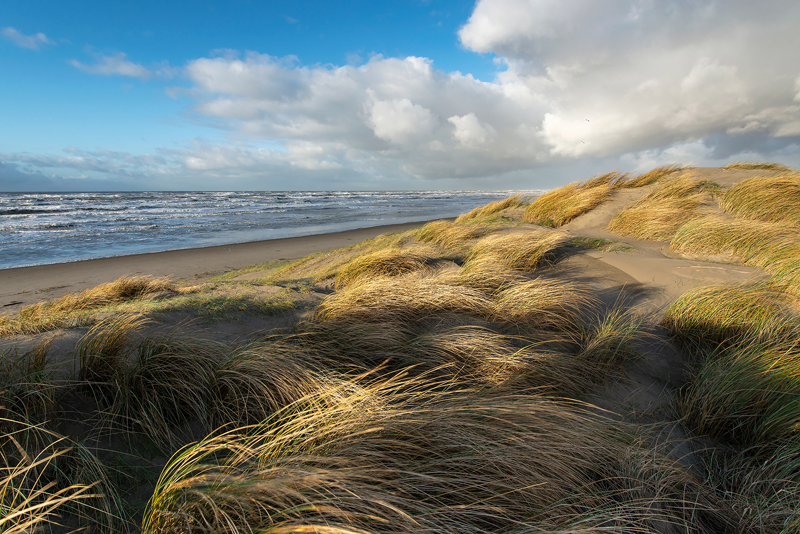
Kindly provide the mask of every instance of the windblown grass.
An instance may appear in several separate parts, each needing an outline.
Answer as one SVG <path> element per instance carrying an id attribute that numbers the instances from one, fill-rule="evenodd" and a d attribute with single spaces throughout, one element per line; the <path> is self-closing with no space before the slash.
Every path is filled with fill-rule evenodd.
<path id="1" fill-rule="evenodd" d="M 776 282 L 785 286 L 796 294 L 800 296 L 800 240 L 796 230 L 778 224 L 739 219 L 731 220 L 717 216 L 709 216 L 694 220 L 684 225 L 676 234 L 670 245 L 671 250 L 683 254 L 700 255 L 733 254 L 740 263 L 759 267 L 772 274 Z"/>
<path id="2" fill-rule="evenodd" d="M 345 290 L 328 296 L 314 311 L 311 316 L 312 322 L 321 322 L 335 319 L 339 321 L 352 322 L 384 322 L 399 321 L 412 323 L 433 315 L 445 313 L 456 313 L 481 317 L 490 316 L 493 310 L 493 303 L 484 293 L 467 287 L 458 287 L 427 279 L 397 278 L 375 280 L 349 287 Z"/>
<path id="3" fill-rule="evenodd" d="M 726 170 L 768 170 L 785 172 L 793 170 L 780 163 L 756 162 L 737 162 L 721 167 Z"/>
<path id="4" fill-rule="evenodd" d="M 122 316 L 100 323 L 91 329 L 79 342 L 76 349 L 80 365 L 79 377 L 89 384 L 102 411 L 102 425 L 111 429 L 119 429 L 144 435 L 164 449 L 173 450 L 191 436 L 186 424 L 193 422 L 207 423 L 207 395 L 214 371 L 225 352 L 225 347 L 216 342 L 179 336 L 177 328 L 170 332 L 140 335 L 145 321 L 141 316 Z"/>
<path id="5" fill-rule="evenodd" d="M 429 223 L 416 231 L 416 237 L 419 241 L 436 245 L 441 247 L 457 255 L 461 254 L 467 250 L 471 241 L 484 236 L 491 232 L 491 228 L 481 225 L 461 225 L 442 220 Z"/>
<path id="6" fill-rule="evenodd" d="M 492 202 L 484 206 L 477 207 L 470 211 L 457 217 L 455 223 L 462 223 L 494 215 L 509 208 L 516 208 L 526 206 L 528 203 L 526 196 L 520 193 L 499 201 Z"/>
<path id="7" fill-rule="evenodd" d="M 586 291 L 571 283 L 558 282 L 539 278 L 523 283 L 517 284 L 502 291 L 497 294 L 493 319 L 498 322 L 508 324 L 524 330 L 543 330 L 561 333 L 565 335 L 575 335 L 580 331 L 581 325 L 580 317 L 583 312 L 594 307 L 597 303 Z"/>
<path id="8" fill-rule="evenodd" d="M 768 222 L 785 223 L 800 225 L 800 173 L 763 177 L 757 177 L 745 180 L 734 186 L 725 194 L 720 203 L 721 209 L 734 216 Z"/>
<path id="9" fill-rule="evenodd" d="M 593 209 L 609 199 L 612 191 L 626 180 L 627 176 L 616 172 L 613 172 L 597 176 L 585 182 L 577 182 L 548 192 L 534 200 L 526 210 L 524 216 L 524 221 L 545 226 L 560 227 L 581 215 Z"/>
<path id="10" fill-rule="evenodd" d="M 569 238 L 561 232 L 549 231 L 531 231 L 523 233 L 516 233 L 500 235 L 496 234 L 482 238 L 469 250 L 465 257 L 467 263 L 478 260 L 494 261 L 510 268 L 530 271 L 554 261 L 555 251 L 566 243 Z"/>
<path id="11" fill-rule="evenodd" d="M 181 291 L 166 278 L 154 278 L 146 276 L 124 276 L 116 280 L 76 294 L 69 294 L 54 300 L 23 307 L 18 313 L 0 316 L 0 336 L 6 336 L 22 334 L 33 334 L 57 328 L 77 326 L 94 322 L 86 312 L 94 308 L 141 298 L 149 294 L 165 291 Z"/>
<path id="12" fill-rule="evenodd" d="M 672 164 L 659 167 L 647 172 L 641 174 L 633 178 L 630 178 L 619 183 L 619 187 L 626 188 L 638 188 L 654 184 L 675 173 L 686 169 L 686 166 L 679 164 Z"/>
<path id="13" fill-rule="evenodd" d="M 620 428 L 592 417 L 579 405 L 532 396 L 487 396 L 469 392 L 425 393 L 417 386 L 389 382 L 358 389 L 338 404 L 317 409 L 318 402 L 295 408 L 267 424 L 208 438 L 176 454 L 164 470 L 146 511 L 142 532 L 319 532 L 330 533 L 397 532 L 507 532 L 511 531 L 588 532 L 610 525 L 632 531 L 653 528 L 656 523 L 680 525 L 690 531 L 711 531 L 735 527 L 735 519 L 726 516 L 724 506 L 687 473 L 666 458 L 619 440 L 625 435 Z"/>
<path id="14" fill-rule="evenodd" d="M 219 362 L 213 369 L 210 381 L 208 399 L 208 428 L 213 429 L 259 424 L 286 406 L 306 397 L 336 387 L 332 377 L 323 377 L 321 371 L 313 368 L 322 366 L 322 362 L 317 362 L 315 366 L 310 365 L 311 358 L 297 347 L 284 342 L 275 341 L 252 344 L 237 351 L 229 357 Z"/>
<path id="15" fill-rule="evenodd" d="M 99 529 L 104 532 L 126 532 L 127 526 L 121 502 L 99 461 L 86 449 L 76 442 L 23 420 L 0 418 L 0 427 L 4 428 L 0 445 L 0 532 L 17 534 L 44 531 L 58 527 L 66 530 Z"/>
<path id="16" fill-rule="evenodd" d="M 376 252 L 386 249 L 401 249 L 404 242 L 412 238 L 417 230 L 408 230 L 381 235 L 344 248 L 313 254 L 277 268 L 260 280 L 264 282 L 282 282 L 309 279 L 316 283 L 324 281 L 335 277 L 339 269 L 360 255 Z"/>
<path id="17" fill-rule="evenodd" d="M 339 290 L 344 288 L 360 278 L 390 277 L 422 270 L 429 267 L 431 257 L 412 251 L 404 252 L 391 249 L 387 249 L 357 257 L 338 270 L 336 277 L 335 289 Z"/>
<path id="18" fill-rule="evenodd" d="M 708 350 L 720 344 L 730 345 L 749 340 L 761 342 L 781 342 L 800 335 L 800 315 L 793 305 L 793 299 L 772 283 L 766 282 L 752 283 L 746 282 L 737 284 L 715 284 L 691 289 L 679 297 L 667 310 L 663 323 L 673 337 L 679 340 L 685 347 L 693 352 Z"/>
<path id="19" fill-rule="evenodd" d="M 680 409 L 687 423 L 701 434 L 708 435 L 740 447 L 768 446 L 773 448 L 796 436 L 800 424 L 800 348 L 796 343 L 788 345 L 782 344 L 745 342 L 710 353 L 701 364 L 681 398 Z M 800 456 L 795 461 L 795 479 L 800 483 Z"/>
<path id="20" fill-rule="evenodd" d="M 23 416 L 26 420 L 39 421 L 47 419 L 55 401 L 55 386 L 46 368 L 52 339 L 47 339 L 25 353 L 20 354 L 17 348 L 10 349 L 0 354 L 0 414 L 6 411 Z"/>
<path id="21" fill-rule="evenodd" d="M 655 189 L 645 196 L 631 204 L 613 218 L 607 227 L 609 231 L 622 235 L 631 236 L 638 239 L 663 240 L 670 239 L 681 226 L 688 221 L 701 216 L 701 209 L 704 203 L 710 199 L 704 191 L 710 190 L 715 191 L 719 186 L 686 175 L 659 182 Z"/>

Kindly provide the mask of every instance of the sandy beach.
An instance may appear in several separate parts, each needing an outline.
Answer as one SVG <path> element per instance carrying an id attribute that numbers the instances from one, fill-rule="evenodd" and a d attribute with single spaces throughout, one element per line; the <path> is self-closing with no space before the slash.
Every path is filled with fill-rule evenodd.
<path id="1" fill-rule="evenodd" d="M 16 312 L 23 306 L 58 297 L 65 294 L 84 290 L 126 275 L 144 275 L 158 277 L 169 277 L 177 281 L 199 280 L 253 264 L 295 260 L 314 253 L 344 247 L 383 234 L 422 226 L 425 222 L 379 226 L 333 233 L 179 250 L 96 259 L 75 262 L 6 269 L 0 270 L 0 313 Z"/>

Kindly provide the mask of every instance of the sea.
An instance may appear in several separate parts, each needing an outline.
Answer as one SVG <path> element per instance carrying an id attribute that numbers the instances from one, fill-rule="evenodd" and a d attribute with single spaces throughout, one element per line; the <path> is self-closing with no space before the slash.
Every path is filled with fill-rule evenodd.
<path id="1" fill-rule="evenodd" d="M 516 191 L 291 192 L 245 192 L 0 193 L 0 269 L 76 261 L 97 258 L 210 246 L 325 233 L 399 223 L 414 222 L 453 217 L 489 202 L 507 197 Z M 526 193 L 536 196 L 542 192 L 531 191 Z"/>

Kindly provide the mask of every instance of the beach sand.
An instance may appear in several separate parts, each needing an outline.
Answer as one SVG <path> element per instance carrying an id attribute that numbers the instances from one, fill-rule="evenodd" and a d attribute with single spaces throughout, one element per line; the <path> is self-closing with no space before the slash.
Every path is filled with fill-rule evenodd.
<path id="1" fill-rule="evenodd" d="M 84 290 L 126 275 L 145 275 L 157 277 L 169 277 L 177 282 L 205 279 L 222 273 L 255 264 L 295 260 L 314 253 L 348 246 L 379 235 L 423 226 L 424 222 L 378 226 L 332 233 L 216 246 L 131 255 L 72 262 L 0 270 L 0 313 L 12 313 L 27 305 Z"/>

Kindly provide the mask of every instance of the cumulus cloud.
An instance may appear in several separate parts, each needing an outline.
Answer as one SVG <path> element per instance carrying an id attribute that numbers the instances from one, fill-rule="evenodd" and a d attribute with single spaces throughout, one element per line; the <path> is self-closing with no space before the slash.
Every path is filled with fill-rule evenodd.
<path id="1" fill-rule="evenodd" d="M 18 46 L 34 50 L 39 50 L 46 45 L 53 45 L 56 44 L 43 33 L 40 32 L 33 35 L 24 35 L 16 29 L 12 27 L 5 27 L 0 32 L 3 37 Z"/>
<path id="2" fill-rule="evenodd" d="M 655 2 L 651 0 L 612 0 L 608 2 L 543 0 L 479 0 L 469 21 L 458 32 L 463 45 L 474 51 L 501 55 L 509 68 L 498 76 L 499 84 L 514 79 L 545 99 L 548 108 L 541 120 L 541 139 L 552 155 L 572 158 L 615 155 L 701 138 L 720 132 L 737 133 L 758 131 L 765 137 L 796 136 L 800 112 L 796 103 L 796 82 L 800 69 L 800 57 L 791 51 L 800 49 L 800 32 L 796 31 L 800 8 L 796 2 L 769 0 L 755 4 L 744 0 Z"/>
<path id="3" fill-rule="evenodd" d="M 85 64 L 74 59 L 68 61 L 69 64 L 87 73 L 108 76 L 118 75 L 138 78 L 142 80 L 146 80 L 154 76 L 171 77 L 174 73 L 174 69 L 171 69 L 166 63 L 157 68 L 151 69 L 145 67 L 140 64 L 129 61 L 125 53 L 120 52 L 114 55 L 108 55 L 96 54 L 94 64 Z"/>
<path id="4" fill-rule="evenodd" d="M 791 145 L 800 133 L 800 79 L 800 36 L 795 23 L 800 17 L 800 6 L 780 0 L 767 0 L 757 5 L 744 1 L 682 0 L 668 3 L 649 0 L 613 0 L 601 3 L 589 0 L 479 0 L 468 22 L 458 31 L 462 44 L 475 52 L 495 54 L 502 68 L 491 82 L 478 80 L 466 73 L 437 71 L 431 58 L 373 58 L 363 65 L 301 65 L 294 56 L 282 58 L 250 52 L 242 56 L 228 50 L 222 56 L 192 60 L 185 68 L 197 118 L 229 128 L 248 138 L 311 143 L 321 150 L 319 160 L 379 174 L 400 171 L 419 177 L 492 175 L 585 158 L 607 158 L 707 139 L 707 146 L 727 146 L 719 154 L 742 144 L 737 141 L 786 137 L 783 143 L 758 142 L 759 146 Z"/>

